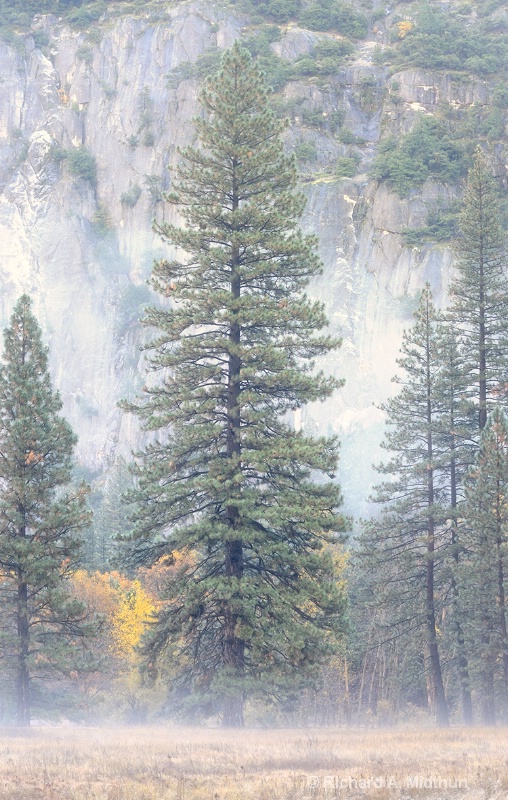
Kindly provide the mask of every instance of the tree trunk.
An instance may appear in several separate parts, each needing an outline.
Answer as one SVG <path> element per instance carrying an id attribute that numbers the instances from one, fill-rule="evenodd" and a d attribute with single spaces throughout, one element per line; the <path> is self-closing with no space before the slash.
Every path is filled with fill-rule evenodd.
<path id="1" fill-rule="evenodd" d="M 497 542 L 498 574 L 498 593 L 499 615 L 501 639 L 502 659 L 503 665 L 504 693 L 505 707 L 508 696 L 508 636 L 506 614 L 506 603 L 504 583 L 504 569 L 502 545 L 503 541 L 502 535 L 500 535 Z"/>
<path id="2" fill-rule="evenodd" d="M 457 658 L 459 678 L 461 690 L 461 701 L 463 720 L 464 724 L 469 726 L 473 724 L 473 710 L 470 684 L 469 667 L 466 652 L 464 634 L 462 629 L 459 591 L 455 577 L 452 571 L 451 583 L 453 607 L 453 615 L 458 656 Z M 459 562 L 459 539 L 456 515 L 457 505 L 457 481 L 455 460 L 452 456 L 450 468 L 451 472 L 450 482 L 451 486 L 451 506 L 453 515 L 451 540 L 453 557 L 457 569 Z M 455 441 L 453 436 L 449 452 L 455 452 Z M 452 418 L 452 430 L 455 423 Z"/>
<path id="3" fill-rule="evenodd" d="M 237 634 L 238 617 L 229 599 L 224 606 L 224 640 L 223 661 L 226 673 L 232 682 L 230 689 L 225 691 L 222 723 L 224 727 L 243 727 L 244 723 L 243 713 L 244 693 L 241 684 L 244 676 L 245 664 L 245 643 Z M 227 419 L 227 455 L 233 470 L 240 469 L 241 449 L 240 429 L 241 423 L 240 400 L 240 374 L 241 362 L 237 350 L 240 344 L 241 332 L 239 323 L 234 317 L 230 325 L 229 338 L 231 345 L 228 368 Z M 225 574 L 230 579 L 240 581 L 243 575 L 243 545 L 241 539 L 235 538 L 225 543 Z M 238 272 L 239 255 L 237 246 L 233 245 L 231 255 L 231 280 L 230 289 L 233 300 L 241 299 L 241 281 Z M 231 504 L 226 508 L 226 517 L 231 530 L 235 533 L 239 520 L 239 511 L 233 496 Z M 237 210 L 239 205 L 238 190 L 236 183 L 236 164 L 233 164 L 232 201 L 232 211 Z M 234 313 L 239 310 L 233 306 Z"/>
<path id="4" fill-rule="evenodd" d="M 480 431 L 485 428 L 487 420 L 487 374 L 486 351 L 486 330 L 485 307 L 485 275 L 484 252 L 483 236 L 481 236 L 480 242 L 479 265 L 479 310 L 480 312 L 479 325 L 479 427 Z M 482 199 L 480 196 L 480 226 L 483 227 Z"/>
<path id="5" fill-rule="evenodd" d="M 449 720 L 438 648 L 434 604 L 434 571 L 433 540 L 431 545 L 429 540 L 427 571 L 427 606 L 426 610 L 427 632 L 428 643 L 434 692 L 436 719 L 439 726 L 445 727 L 449 727 Z"/>
<path id="6" fill-rule="evenodd" d="M 428 510 L 427 535 L 426 590 L 426 613 L 427 635 L 435 699 L 436 717 L 438 725 L 447 727 L 449 723 L 448 712 L 445 694 L 438 648 L 435 614 L 435 523 L 433 513 L 434 501 L 434 474 L 433 461 L 434 457 L 432 431 L 433 416 L 431 391 L 432 381 L 430 370 L 431 359 L 430 348 L 430 339 L 427 338 L 426 376 L 427 396 L 427 422 L 428 426 L 427 443 L 427 506 Z"/>
<path id="7" fill-rule="evenodd" d="M 496 721 L 495 708 L 494 685 L 494 676 L 490 664 L 487 664 L 482 676 L 481 697 L 482 719 L 484 724 L 490 726 L 494 726 Z"/>
<path id="8" fill-rule="evenodd" d="M 231 608 L 229 601 L 225 607 L 224 642 L 224 650 L 223 654 L 224 666 L 232 682 L 230 689 L 225 689 L 223 717 L 222 723 L 224 727 L 243 727 L 244 723 L 243 713 L 244 699 L 244 693 L 240 684 L 244 676 L 245 660 L 245 648 L 244 641 L 237 634 L 238 617 Z M 226 575 L 232 578 L 241 578 L 243 571 L 243 549 L 241 541 L 226 542 Z"/>
<path id="9" fill-rule="evenodd" d="M 18 656 L 17 665 L 16 690 L 17 722 L 19 726 L 25 727 L 30 725 L 30 680 L 28 667 L 29 647 L 28 593 L 28 585 L 23 579 L 22 571 L 18 569 L 17 616 Z"/>

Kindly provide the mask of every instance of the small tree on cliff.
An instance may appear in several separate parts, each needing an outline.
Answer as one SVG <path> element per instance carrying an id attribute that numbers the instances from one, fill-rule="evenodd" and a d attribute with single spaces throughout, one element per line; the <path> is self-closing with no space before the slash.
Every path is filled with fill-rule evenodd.
<path id="1" fill-rule="evenodd" d="M 42 342 L 40 329 L 31 311 L 29 297 L 23 296 L 18 302 L 4 335 L 5 346 L 0 377 L 0 593 L 2 608 L 0 627 L 0 646 L 6 672 L 5 683 L 12 682 L 18 725 L 28 725 L 38 677 L 47 677 L 53 668 L 61 669 L 65 658 L 65 647 L 69 640 L 83 633 L 80 623 L 82 606 L 69 598 L 66 591 L 66 578 L 75 566 L 80 546 L 78 531 L 90 521 L 85 507 L 86 493 L 84 488 L 66 493 L 64 488 L 71 478 L 71 455 L 76 439 L 68 424 L 59 414 L 62 405 L 58 393 L 52 389 L 47 364 L 47 351 Z"/>
<path id="2" fill-rule="evenodd" d="M 155 268 L 151 282 L 156 290 L 175 302 L 170 310 L 150 309 L 144 322 L 160 331 L 150 346 L 149 368 L 162 376 L 158 384 L 146 389 L 146 402 L 128 407 L 143 419 L 146 430 L 161 431 L 161 440 L 149 445 L 139 459 L 133 551 L 134 562 L 148 565 L 178 550 L 183 557 L 154 630 L 149 649 L 154 657 L 168 652 L 183 665 L 184 689 L 200 705 L 219 710 L 225 725 L 242 726 L 244 699 L 264 691 L 273 696 L 286 691 L 289 681 L 302 676 L 334 647 L 344 623 L 344 601 L 334 577 L 333 554 L 328 547 L 344 524 L 337 512 L 341 497 L 336 484 L 316 476 L 334 476 L 337 460 L 335 440 L 309 437 L 292 429 L 284 416 L 304 403 L 328 397 L 339 383 L 314 372 L 313 360 L 339 344 L 328 336 L 315 334 L 327 324 L 321 303 L 309 301 L 303 291 L 309 279 L 321 271 L 313 237 L 304 237 L 296 225 L 305 201 L 295 190 L 296 176 L 293 160 L 284 155 L 280 135 L 284 127 L 270 111 L 266 84 L 247 51 L 236 45 L 224 55 L 220 74 L 205 84 L 200 100 L 207 117 L 195 121 L 202 149 L 186 148 L 171 201 L 181 208 L 186 225 L 181 229 L 167 223 L 157 228 L 163 239 L 187 253 L 186 260 L 162 261 Z"/>

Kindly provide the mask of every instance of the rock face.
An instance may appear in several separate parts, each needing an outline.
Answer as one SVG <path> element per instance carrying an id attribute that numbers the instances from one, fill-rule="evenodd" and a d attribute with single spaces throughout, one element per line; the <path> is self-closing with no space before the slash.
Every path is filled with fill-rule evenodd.
<path id="1" fill-rule="evenodd" d="M 133 394 L 144 381 L 138 349 L 143 333 L 137 320 L 149 297 L 145 283 L 154 258 L 163 252 L 161 241 L 151 231 L 151 220 L 168 214 L 159 194 L 171 184 L 169 168 L 177 157 L 177 148 L 192 140 L 192 117 L 196 112 L 197 78 L 174 80 L 176 67 L 195 60 L 210 47 L 227 48 L 242 31 L 242 21 L 207 3 L 190 1 L 169 9 L 163 18 L 151 19 L 148 14 L 103 20 L 89 36 L 72 30 L 54 18 L 39 18 L 33 25 L 47 34 L 50 45 L 41 51 L 27 35 L 24 53 L 0 43 L 0 324 L 5 324 L 20 292 L 29 293 L 51 349 L 51 371 L 63 397 L 65 414 L 79 437 L 78 459 L 91 475 L 99 475 L 140 442 L 136 422 L 117 408 L 118 399 Z M 304 410 L 301 421 L 309 430 L 336 431 L 343 441 L 342 481 L 347 507 L 354 513 L 361 510 L 372 479 L 371 462 L 377 459 L 383 416 L 376 406 L 389 396 L 402 329 L 409 324 L 418 290 L 429 280 L 439 304 L 445 300 L 453 258 L 445 248 L 409 248 L 402 245 L 402 229 L 421 224 L 427 209 L 451 191 L 429 183 L 418 197 L 404 201 L 365 175 L 384 127 L 397 134 L 410 128 L 417 114 L 431 113 L 442 100 L 466 105 L 485 98 L 485 86 L 473 81 L 458 88 L 446 78 L 411 70 L 389 78 L 399 84 L 399 103 L 391 103 L 386 71 L 370 63 L 375 42 L 363 42 L 354 63 L 330 79 L 326 88 L 311 82 L 290 82 L 283 91 L 287 101 L 303 98 L 310 107 L 329 115 L 340 106 L 345 109 L 345 125 L 366 143 L 358 149 L 361 173 L 353 179 L 337 179 L 323 174 L 327 166 L 349 151 L 334 136 L 296 120 L 286 137 L 288 150 L 305 141 L 314 145 L 317 157 L 311 172 L 303 168 L 308 205 L 302 225 L 319 235 L 325 273 L 310 289 L 326 303 L 332 328 L 344 337 L 341 351 L 328 357 L 324 368 L 346 379 L 346 384 L 330 402 Z M 273 48 L 289 61 L 308 50 L 317 35 L 291 27 Z M 81 147 L 96 159 L 97 177 L 72 164 L 67 152 Z"/>

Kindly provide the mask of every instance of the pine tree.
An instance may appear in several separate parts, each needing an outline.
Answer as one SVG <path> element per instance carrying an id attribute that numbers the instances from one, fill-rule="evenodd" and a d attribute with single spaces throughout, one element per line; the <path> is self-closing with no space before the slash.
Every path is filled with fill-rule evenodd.
<path id="1" fill-rule="evenodd" d="M 2 600 L 1 647 L 8 674 L 13 676 L 17 724 L 28 725 L 39 678 L 63 666 L 67 641 L 83 633 L 80 623 L 82 606 L 68 598 L 65 581 L 76 565 L 80 547 L 79 532 L 89 521 L 85 506 L 86 488 L 65 492 L 71 477 L 72 452 L 76 439 L 68 424 L 59 414 L 62 405 L 58 393 L 52 389 L 47 363 L 47 350 L 42 342 L 41 331 L 31 311 L 29 297 L 22 296 L 15 307 L 10 324 L 4 335 L 5 346 L 0 381 L 0 591 Z"/>
<path id="2" fill-rule="evenodd" d="M 429 286 L 422 292 L 414 324 L 404 335 L 398 364 L 403 372 L 393 380 L 401 386 L 400 392 L 386 403 L 387 425 L 384 447 L 393 454 L 391 460 L 377 468 L 389 479 L 378 486 L 374 501 L 383 505 L 381 514 L 367 523 L 360 541 L 366 567 L 382 578 L 375 594 L 389 612 L 390 637 L 403 635 L 409 631 L 424 629 L 437 722 L 444 726 L 449 724 L 438 638 L 437 617 L 442 600 L 443 582 L 443 537 L 446 530 L 447 506 L 446 485 L 443 479 L 441 454 L 437 446 L 437 436 L 443 405 L 438 389 L 440 369 L 437 329 L 441 319 L 433 304 Z"/>
<path id="3" fill-rule="evenodd" d="M 506 280 L 506 261 L 505 238 L 501 225 L 497 185 L 490 165 L 483 151 L 479 147 L 475 154 L 474 164 L 469 172 L 462 211 L 459 219 L 460 235 L 456 248 L 458 274 L 451 287 L 450 325 L 458 334 L 459 347 L 456 356 L 455 385 L 459 387 L 457 399 L 467 411 L 460 425 L 460 433 L 461 466 L 454 475 L 452 461 L 452 505 L 459 494 L 464 495 L 463 482 L 466 468 L 474 463 L 477 456 L 481 432 L 485 427 L 488 415 L 506 395 L 506 374 L 508 367 L 508 337 L 506 333 L 506 321 L 508 313 L 508 294 Z M 468 709 L 467 688 L 468 682 L 466 665 L 468 659 L 462 635 L 468 625 L 468 597 L 457 591 L 458 585 L 454 576 L 461 573 L 460 559 L 463 549 L 461 539 L 471 535 L 467 513 L 460 513 L 459 503 L 452 514 L 452 533 L 455 563 L 452 568 L 452 590 L 454 594 L 454 621 L 458 636 L 457 641 L 465 715 L 465 721 L 469 721 L 472 712 Z M 484 721 L 489 721 L 491 715 L 487 703 L 482 702 Z"/>
<path id="4" fill-rule="evenodd" d="M 452 608 L 451 623 L 453 634 L 455 658 L 460 688 L 462 709 L 464 723 L 470 726 L 473 722 L 473 711 L 467 651 L 464 636 L 463 612 L 457 578 L 462 553 L 461 536 L 463 526 L 464 502 L 464 477 L 471 460 L 471 453 L 475 443 L 471 436 L 476 424 L 475 405 L 468 400 L 467 371 L 464 367 L 464 357 L 459 346 L 453 321 L 448 318 L 437 328 L 437 342 L 440 365 L 436 387 L 436 392 L 442 400 L 442 409 L 438 417 L 435 437 L 437 446 L 441 454 L 442 467 L 448 489 L 450 548 L 448 561 Z"/>
<path id="5" fill-rule="evenodd" d="M 133 486 L 132 475 L 124 458 L 118 456 L 109 472 L 106 479 L 99 509 L 94 514 L 94 545 L 93 562 L 95 567 L 101 571 L 110 568 L 112 564 L 121 563 L 123 546 L 120 540 L 127 535 L 130 529 L 130 519 L 129 510 L 123 498 Z"/>
<path id="6" fill-rule="evenodd" d="M 185 149 L 171 201 L 180 207 L 186 224 L 182 229 L 166 223 L 157 228 L 163 239 L 187 253 L 186 260 L 162 261 L 154 270 L 152 284 L 157 291 L 174 301 L 170 310 L 150 309 L 144 322 L 158 330 L 149 361 L 151 370 L 161 375 L 160 383 L 146 388 L 147 402 L 131 407 L 140 415 L 147 430 L 160 431 L 160 439 L 144 450 L 137 472 L 134 560 L 147 565 L 176 550 L 183 556 L 178 577 L 168 589 L 168 600 L 154 631 L 150 650 L 157 656 L 172 647 L 173 658 L 180 658 L 186 682 L 184 688 L 202 709 L 207 703 L 221 712 L 224 725 L 242 726 L 244 699 L 262 694 L 281 696 L 330 651 L 344 624 L 344 599 L 334 577 L 333 554 L 328 548 L 345 523 L 338 513 L 340 490 L 324 476 L 334 477 L 337 460 L 336 443 L 333 439 L 313 438 L 292 429 L 287 416 L 306 402 L 328 397 L 339 382 L 314 371 L 313 360 L 339 343 L 315 332 L 327 325 L 322 305 L 305 297 L 304 287 L 321 269 L 313 237 L 304 236 L 296 226 L 305 201 L 295 190 L 296 176 L 293 158 L 285 157 L 280 136 L 284 126 L 270 110 L 267 86 L 246 50 L 236 44 L 224 56 L 220 73 L 206 83 L 200 95 L 205 118 L 195 120 L 201 147 Z"/>
<path id="7" fill-rule="evenodd" d="M 506 265 L 505 238 L 501 227 L 499 205 L 496 183 L 489 164 L 482 150 L 478 147 L 473 166 L 469 172 L 464 199 L 464 206 L 459 219 L 460 233 L 456 250 L 458 275 L 451 288 L 452 303 L 450 311 L 456 327 L 461 334 L 467 379 L 478 413 L 476 430 L 484 429 L 489 411 L 506 392 L 506 377 L 508 366 L 508 337 L 506 333 L 506 321 L 508 317 L 508 297 Z"/>
<path id="8" fill-rule="evenodd" d="M 463 535 L 466 557 L 462 563 L 460 572 L 465 619 L 469 638 L 469 648 L 476 671 L 476 682 L 480 696 L 483 720 L 487 724 L 495 724 L 496 708 L 501 707 L 505 715 L 508 711 L 508 648 L 506 583 L 508 574 L 507 552 L 508 538 L 508 507 L 506 501 L 508 490 L 508 423 L 500 407 L 495 407 L 482 434 L 476 463 L 470 470 L 466 483 L 466 513 L 467 527 Z"/>

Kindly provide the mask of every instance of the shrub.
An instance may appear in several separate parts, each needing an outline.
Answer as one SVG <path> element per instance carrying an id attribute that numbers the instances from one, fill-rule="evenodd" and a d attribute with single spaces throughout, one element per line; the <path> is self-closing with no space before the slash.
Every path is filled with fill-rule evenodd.
<path id="1" fill-rule="evenodd" d="M 95 157 L 83 146 L 69 150 L 68 149 L 66 157 L 69 171 L 73 176 L 89 182 L 92 186 L 96 186 L 97 174 L 97 167 Z"/>
<path id="2" fill-rule="evenodd" d="M 153 133 L 150 129 L 146 129 L 143 134 L 142 140 L 142 144 L 146 147 L 152 147 L 155 143 L 155 138 Z"/>
<path id="3" fill-rule="evenodd" d="M 354 51 L 354 46 L 349 42 L 345 40 L 336 40 L 328 38 L 322 38 L 317 41 L 314 46 L 314 54 L 318 60 L 328 57 L 337 58 L 341 58 L 350 54 Z"/>
<path id="4" fill-rule="evenodd" d="M 458 232 L 458 204 L 453 204 L 448 207 L 444 207 L 438 204 L 436 208 L 432 210 L 427 214 L 426 223 L 424 227 L 417 229 L 410 228 L 403 230 L 403 243 L 408 246 L 418 246 L 426 242 L 433 242 L 448 241 L 456 237 Z"/>
<path id="5" fill-rule="evenodd" d="M 124 333 L 131 324 L 137 323 L 142 316 L 144 308 L 150 304 L 152 300 L 152 296 L 148 287 L 144 284 L 137 286 L 129 284 L 122 293 L 119 306 L 119 333 Z"/>
<path id="6" fill-rule="evenodd" d="M 420 186 L 429 178 L 448 183 L 453 183 L 466 174 L 467 166 L 463 149 L 451 139 L 444 125 L 432 117 L 425 117 L 404 137 L 399 141 L 391 137 L 382 143 L 371 170 L 373 177 L 381 181 L 385 180 L 400 196 L 404 196 L 412 189 Z"/>
<path id="7" fill-rule="evenodd" d="M 300 161 L 317 161 L 317 152 L 315 146 L 309 142 L 304 141 L 299 143 L 295 147 L 295 154 L 296 158 Z"/>
<path id="8" fill-rule="evenodd" d="M 300 9 L 300 0 L 256 0 L 254 6 L 255 12 L 265 18 L 270 19 L 280 23 L 286 23 L 291 19 L 296 17 Z"/>
<path id="9" fill-rule="evenodd" d="M 350 157 L 338 157 L 335 167 L 335 174 L 339 177 L 352 177 L 357 174 L 359 161 L 358 158 Z"/>
<path id="10" fill-rule="evenodd" d="M 35 45 L 38 49 L 49 46 L 49 38 L 47 33 L 43 30 L 37 30 L 32 33 Z"/>
<path id="11" fill-rule="evenodd" d="M 105 12 L 107 8 L 106 3 L 96 0 L 97 1 L 87 5 L 83 5 L 70 12 L 67 18 L 71 24 L 80 29 L 90 29 L 94 22 L 96 22 Z"/>
<path id="12" fill-rule="evenodd" d="M 111 221 L 107 209 L 102 204 L 98 204 L 93 219 L 93 228 L 98 236 L 103 237 L 109 233 L 111 229 Z"/>
<path id="13" fill-rule="evenodd" d="M 508 58 L 508 43 L 506 38 L 489 31 L 484 22 L 468 26 L 448 11 L 426 4 L 418 15 L 416 25 L 404 36 L 397 49 L 394 60 L 397 66 L 413 65 L 425 68 L 451 70 L 462 70 L 481 75 L 496 74 Z"/>
<path id="14" fill-rule="evenodd" d="M 304 124 L 310 127 L 315 127 L 319 128 L 324 127 L 327 120 L 326 114 L 324 113 L 322 109 L 313 109 L 304 105 L 301 109 L 301 119 Z"/>
<path id="15" fill-rule="evenodd" d="M 354 46 L 346 40 L 336 41 L 329 39 L 322 39 L 316 43 L 311 53 L 302 55 L 298 57 L 294 64 L 294 69 L 297 75 L 327 75 L 336 72 L 343 65 L 344 61 L 354 50 Z"/>
<path id="16" fill-rule="evenodd" d="M 492 104 L 498 108 L 504 109 L 508 108 L 508 86 L 503 82 L 496 84 L 492 92 Z"/>
<path id="17" fill-rule="evenodd" d="M 145 186 L 149 194 L 151 201 L 152 205 L 156 205 L 158 203 L 163 199 L 162 178 L 157 175 L 152 174 L 150 175 L 145 175 Z"/>
<path id="18" fill-rule="evenodd" d="M 142 192 L 141 188 L 138 184 L 134 184 L 125 192 L 121 196 L 121 205 L 129 207 L 134 207 L 138 201 L 140 196 Z"/>
<path id="19" fill-rule="evenodd" d="M 258 34 L 249 36 L 243 41 L 243 45 L 247 48 L 265 74 L 266 81 L 271 86 L 274 91 L 280 90 L 293 75 L 296 71 L 290 63 L 276 55 L 271 48 L 270 45 L 273 40 L 273 26 L 267 26 L 260 30 Z"/>
<path id="20" fill-rule="evenodd" d="M 376 79 L 372 74 L 362 77 L 359 83 L 359 91 L 355 95 L 355 99 L 360 108 L 365 112 L 369 114 L 373 114 L 375 110 L 379 108 L 383 100 L 384 90 L 378 83 Z"/>
<path id="21" fill-rule="evenodd" d="M 318 31 L 336 30 L 340 33 L 353 39 L 363 38 L 367 35 L 368 29 L 367 19 L 364 14 L 358 12 L 351 6 L 336 0 L 322 0 L 318 2 L 314 0 L 300 15 L 298 20 L 301 25 L 310 29 Z"/>
<path id="22" fill-rule="evenodd" d="M 491 140 L 502 140 L 505 134 L 505 119 L 503 111 L 498 108 L 494 108 L 487 116 L 481 126 L 481 133 Z"/>
<path id="23" fill-rule="evenodd" d="M 93 60 L 93 51 L 89 46 L 85 45 L 81 45 L 76 51 L 76 55 L 77 59 L 82 61 L 87 64 L 91 64 Z"/>
<path id="24" fill-rule="evenodd" d="M 217 72 L 220 66 L 221 58 L 221 51 L 214 46 L 209 48 L 201 55 L 197 59 L 194 63 L 188 62 L 184 62 L 170 72 L 168 76 L 168 83 L 177 85 L 180 81 L 195 78 L 201 80 Z"/>
<path id="25" fill-rule="evenodd" d="M 347 145 L 361 145 L 365 144 L 365 140 L 360 137 L 356 135 L 348 128 L 342 128 L 339 133 L 338 137 L 340 142 Z"/>

